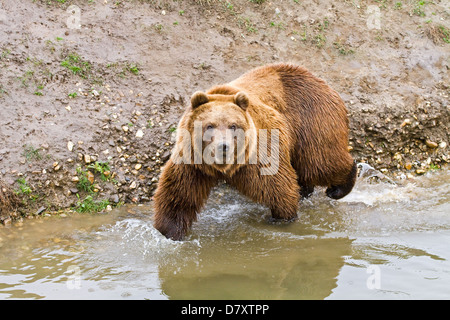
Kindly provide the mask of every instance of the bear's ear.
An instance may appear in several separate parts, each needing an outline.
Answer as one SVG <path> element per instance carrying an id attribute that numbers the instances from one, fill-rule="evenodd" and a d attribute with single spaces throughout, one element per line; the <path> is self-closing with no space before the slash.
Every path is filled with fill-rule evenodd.
<path id="1" fill-rule="evenodd" d="M 206 103 L 210 101 L 209 100 L 206 94 L 200 91 L 198 91 L 194 93 L 191 98 L 191 103 L 192 109 L 194 109 L 201 105 Z"/>
<path id="2" fill-rule="evenodd" d="M 243 92 L 239 92 L 234 96 L 234 100 L 235 104 L 245 111 L 246 111 L 247 108 L 249 104 L 249 100 L 247 95 Z"/>

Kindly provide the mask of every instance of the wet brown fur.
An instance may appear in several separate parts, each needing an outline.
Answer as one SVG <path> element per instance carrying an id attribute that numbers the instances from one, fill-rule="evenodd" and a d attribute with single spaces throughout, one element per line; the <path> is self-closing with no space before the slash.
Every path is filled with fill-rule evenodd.
<path id="1" fill-rule="evenodd" d="M 206 201 L 211 189 L 220 180 L 224 180 L 245 195 L 257 202 L 267 205 L 271 210 L 273 219 L 289 221 L 296 218 L 300 196 L 308 196 L 315 186 L 327 186 L 327 196 L 337 199 L 349 193 L 354 185 L 356 174 L 356 166 L 348 151 L 348 121 L 346 108 L 340 96 L 322 80 L 314 76 L 303 67 L 286 64 L 275 64 L 254 69 L 228 84 L 214 87 L 207 92 L 208 101 L 222 101 L 226 103 L 232 101 L 238 92 L 244 92 L 248 98 L 248 106 L 245 110 L 233 109 L 229 112 L 243 112 L 254 129 L 278 129 L 280 134 L 278 172 L 273 175 L 260 175 L 261 164 L 233 164 L 231 169 L 222 171 L 205 164 L 176 164 L 170 159 L 164 167 L 154 196 L 155 216 L 155 227 L 167 237 L 176 240 L 182 239 Z M 191 128 L 193 119 L 202 111 L 191 106 L 186 111 L 179 123 L 179 128 Z M 192 105 L 205 103 L 205 98 L 194 96 Z M 178 138 L 177 145 L 184 143 Z"/>

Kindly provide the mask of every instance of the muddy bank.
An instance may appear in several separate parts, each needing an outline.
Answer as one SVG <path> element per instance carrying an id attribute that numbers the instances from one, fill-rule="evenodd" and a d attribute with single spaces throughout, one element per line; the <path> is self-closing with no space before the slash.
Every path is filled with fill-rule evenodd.
<path id="1" fill-rule="evenodd" d="M 5 0 L 0 3 L 0 137 L 0 176 L 5 192 L 13 191 L 21 200 L 22 205 L 13 210 L 0 207 L 0 219 L 5 224 L 23 216 L 40 216 L 71 208 L 81 212 L 107 209 L 122 203 L 142 203 L 150 201 L 161 167 L 170 155 L 177 123 L 192 92 L 230 81 L 251 68 L 271 62 L 291 62 L 303 65 L 325 80 L 341 94 L 348 107 L 351 129 L 349 145 L 355 158 L 391 175 L 409 179 L 428 170 L 437 170 L 449 161 L 449 21 L 449 8 L 441 1 L 423 3 L 418 1 L 398 2 L 371 2 L 317 3 L 313 1 L 186 0 L 180 1 L 17 1 Z"/>

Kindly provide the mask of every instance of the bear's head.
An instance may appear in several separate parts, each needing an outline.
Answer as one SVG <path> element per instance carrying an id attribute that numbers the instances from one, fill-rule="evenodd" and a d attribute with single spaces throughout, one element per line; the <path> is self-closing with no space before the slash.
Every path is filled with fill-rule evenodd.
<path id="1" fill-rule="evenodd" d="M 191 135 L 194 160 L 195 165 L 201 163 L 210 165 L 220 172 L 228 174 L 232 174 L 240 165 L 245 164 L 249 157 L 250 151 L 256 142 L 254 138 L 256 130 L 251 117 L 247 111 L 250 103 L 247 95 L 243 92 L 239 92 L 233 95 L 213 94 L 207 94 L 203 92 L 197 92 L 192 95 L 188 122 L 187 125 Z"/>

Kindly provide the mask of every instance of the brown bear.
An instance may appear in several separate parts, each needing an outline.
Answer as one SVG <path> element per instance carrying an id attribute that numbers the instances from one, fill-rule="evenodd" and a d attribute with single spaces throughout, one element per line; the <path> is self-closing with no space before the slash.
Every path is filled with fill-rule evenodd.
<path id="1" fill-rule="evenodd" d="M 352 190 L 356 176 L 356 165 L 348 151 L 348 120 L 346 107 L 338 94 L 321 79 L 317 78 L 303 67 L 290 64 L 273 64 L 254 69 L 228 84 L 216 86 L 205 93 L 196 91 L 178 125 L 176 144 L 170 158 L 163 168 L 154 197 L 154 225 L 165 237 L 175 240 L 183 239 L 207 199 L 211 189 L 220 181 L 224 181 L 254 201 L 267 205 L 274 220 L 290 221 L 296 218 L 300 199 L 311 194 L 315 186 L 325 186 L 327 195 L 334 199 L 342 198 Z"/>

